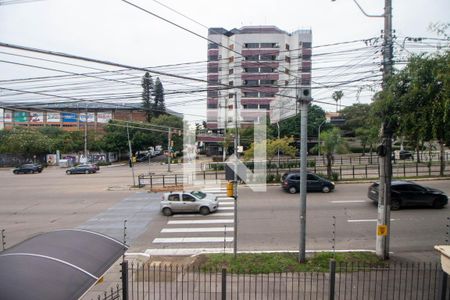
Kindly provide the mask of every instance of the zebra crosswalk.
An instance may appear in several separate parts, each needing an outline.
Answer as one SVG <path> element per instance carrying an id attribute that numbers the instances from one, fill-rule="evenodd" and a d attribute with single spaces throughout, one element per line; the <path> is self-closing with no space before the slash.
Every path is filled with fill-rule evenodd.
<path id="1" fill-rule="evenodd" d="M 152 242 L 152 246 L 144 252 L 148 255 L 190 255 L 204 253 L 210 253 L 231 252 L 233 239 L 234 225 L 234 199 L 231 197 L 227 197 L 224 189 L 215 189 L 213 190 L 205 190 L 203 192 L 212 193 L 218 196 L 219 204 L 219 209 L 214 213 L 205 216 L 197 214 L 177 214 L 172 216 L 156 238 Z"/>

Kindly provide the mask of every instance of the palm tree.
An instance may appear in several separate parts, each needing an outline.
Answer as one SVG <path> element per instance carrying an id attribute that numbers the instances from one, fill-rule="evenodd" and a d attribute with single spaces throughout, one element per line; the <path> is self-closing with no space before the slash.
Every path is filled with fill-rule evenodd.
<path id="1" fill-rule="evenodd" d="M 332 94 L 332 98 L 336 101 L 336 112 L 338 112 L 338 103 L 340 100 L 344 95 L 344 93 L 343 92 L 339 90 L 340 91 L 336 91 Z"/>

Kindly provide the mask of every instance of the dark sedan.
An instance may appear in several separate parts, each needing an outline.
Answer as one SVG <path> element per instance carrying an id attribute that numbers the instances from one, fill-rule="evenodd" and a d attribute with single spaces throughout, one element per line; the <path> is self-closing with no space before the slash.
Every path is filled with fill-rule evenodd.
<path id="1" fill-rule="evenodd" d="M 317 175 L 312 173 L 307 173 L 307 192 L 316 191 L 320 191 L 326 193 L 334 190 L 336 185 L 332 182 Z M 281 185 L 284 190 L 289 192 L 293 194 L 299 192 L 300 188 L 300 172 L 294 172 L 292 173 L 286 173 L 282 176 L 282 180 Z"/>
<path id="2" fill-rule="evenodd" d="M 448 204 L 448 197 L 444 192 L 436 189 L 424 186 L 418 184 L 410 181 L 391 181 L 391 210 L 397 210 L 403 207 L 410 206 L 430 206 L 434 208 L 442 208 Z M 368 196 L 373 202 L 378 203 L 378 191 L 379 183 L 377 182 L 371 185 L 368 190 Z"/>
<path id="3" fill-rule="evenodd" d="M 70 175 L 73 174 L 87 174 L 96 173 L 97 169 L 93 166 L 88 164 L 84 165 L 79 165 L 66 170 L 66 174 Z"/>
<path id="4" fill-rule="evenodd" d="M 24 164 L 14 169 L 13 172 L 15 174 L 28 174 L 41 173 L 43 169 L 42 165 L 38 164 Z"/>

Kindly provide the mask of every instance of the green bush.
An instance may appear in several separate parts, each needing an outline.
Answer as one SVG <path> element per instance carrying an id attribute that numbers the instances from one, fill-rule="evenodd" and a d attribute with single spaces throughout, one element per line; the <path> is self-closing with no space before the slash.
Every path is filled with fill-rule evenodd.
<path id="1" fill-rule="evenodd" d="M 312 168 L 314 168 L 316 165 L 316 161 L 314 160 L 309 160 L 311 161 L 307 161 L 307 167 Z"/>
<path id="2" fill-rule="evenodd" d="M 275 178 L 275 175 L 273 174 L 268 174 L 267 177 L 266 181 L 267 183 L 271 183 L 274 182 Z"/>

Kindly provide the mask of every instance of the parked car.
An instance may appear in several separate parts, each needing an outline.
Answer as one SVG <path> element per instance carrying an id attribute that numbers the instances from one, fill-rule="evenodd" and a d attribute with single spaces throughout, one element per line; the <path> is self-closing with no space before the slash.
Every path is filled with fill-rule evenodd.
<path id="1" fill-rule="evenodd" d="M 400 150 L 399 153 L 399 159 L 401 160 L 405 160 L 409 159 L 413 160 L 414 158 L 412 152 L 411 152 L 407 150 Z"/>
<path id="2" fill-rule="evenodd" d="M 165 216 L 169 216 L 174 213 L 183 212 L 198 212 L 204 215 L 214 212 L 218 209 L 219 205 L 217 196 L 199 191 L 194 191 L 190 192 L 178 192 L 164 193 L 162 199 L 160 203 L 160 207 L 161 211 Z"/>
<path id="3" fill-rule="evenodd" d="M 333 191 L 335 188 L 334 182 L 330 181 L 319 176 L 313 173 L 307 173 L 307 192 L 320 191 L 326 193 Z M 300 172 L 292 172 L 290 173 L 286 173 L 282 176 L 282 180 L 281 185 L 284 190 L 292 194 L 299 192 L 300 188 Z"/>
<path id="4" fill-rule="evenodd" d="M 410 206 L 431 206 L 434 208 L 442 208 L 448 204 L 448 196 L 442 191 L 432 188 L 420 185 L 411 181 L 391 181 L 391 210 L 397 210 L 403 207 Z M 368 190 L 368 196 L 374 203 L 378 203 L 378 191 L 379 183 L 377 182 L 371 184 Z"/>
<path id="5" fill-rule="evenodd" d="M 96 171 L 97 171 L 95 167 L 89 164 L 82 164 L 84 165 L 79 165 L 66 170 L 66 174 L 70 175 L 73 174 L 87 174 L 96 173 Z"/>
<path id="6" fill-rule="evenodd" d="M 87 163 L 83 165 L 86 165 L 91 166 L 93 168 L 97 171 L 101 170 L 100 169 L 100 167 L 95 163 Z"/>
<path id="7" fill-rule="evenodd" d="M 18 174 L 23 173 L 23 174 L 36 173 L 41 173 L 43 169 L 42 165 L 38 164 L 24 164 L 20 166 L 15 168 L 13 171 L 14 174 Z"/>

